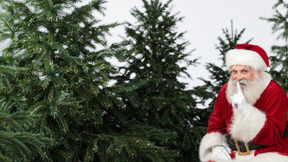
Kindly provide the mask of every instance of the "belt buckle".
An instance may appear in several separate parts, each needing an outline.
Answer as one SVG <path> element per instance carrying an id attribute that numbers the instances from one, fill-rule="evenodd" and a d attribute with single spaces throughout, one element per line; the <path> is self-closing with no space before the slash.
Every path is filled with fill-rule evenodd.
<path id="1" fill-rule="evenodd" d="M 246 152 L 242 152 L 240 149 L 238 141 L 239 143 L 240 139 L 241 138 L 234 138 L 234 140 L 238 153 L 238 154 L 242 156 L 243 155 L 250 155 L 251 153 L 251 152 L 247 143 L 245 141 L 245 144 Z"/>

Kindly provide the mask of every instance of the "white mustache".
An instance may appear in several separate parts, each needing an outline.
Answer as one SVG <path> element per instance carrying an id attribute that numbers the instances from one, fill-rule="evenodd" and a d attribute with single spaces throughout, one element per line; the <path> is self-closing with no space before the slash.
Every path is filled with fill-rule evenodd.
<path id="1" fill-rule="evenodd" d="M 244 79 L 241 80 L 237 82 L 241 83 L 240 84 L 248 85 L 248 81 Z M 237 80 L 234 80 L 233 83 L 234 86 L 236 86 L 236 84 Z"/>

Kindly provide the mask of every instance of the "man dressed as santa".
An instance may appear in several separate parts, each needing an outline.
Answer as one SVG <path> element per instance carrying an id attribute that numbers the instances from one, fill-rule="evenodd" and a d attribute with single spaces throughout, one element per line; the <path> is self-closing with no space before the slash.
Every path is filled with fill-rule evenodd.
<path id="1" fill-rule="evenodd" d="M 271 76 L 266 71 L 269 66 L 269 61 L 266 53 L 260 46 L 249 44 L 239 44 L 232 50 L 228 51 L 225 57 L 227 67 L 231 73 L 230 81 L 221 88 L 216 100 L 213 111 L 208 122 L 208 132 L 203 138 L 200 144 L 200 160 L 203 162 L 238 162 L 242 161 L 257 162 L 288 162 L 288 136 L 285 130 L 286 126 L 286 116 L 288 105 L 288 100 L 286 95 L 282 88 L 275 81 L 271 80 Z"/>

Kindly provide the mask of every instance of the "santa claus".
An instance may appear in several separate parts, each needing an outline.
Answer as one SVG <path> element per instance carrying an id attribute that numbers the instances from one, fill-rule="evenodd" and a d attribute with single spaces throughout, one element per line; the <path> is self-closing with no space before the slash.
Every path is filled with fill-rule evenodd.
<path id="1" fill-rule="evenodd" d="M 275 81 L 271 80 L 271 76 L 266 71 L 269 66 L 269 61 L 266 53 L 260 46 L 249 44 L 239 44 L 232 50 L 228 51 L 225 57 L 227 67 L 231 73 L 230 80 L 221 89 L 218 95 L 211 115 L 208 122 L 208 132 L 203 138 L 200 144 L 200 160 L 203 162 L 236 162 L 240 161 L 259 162 L 288 162 L 288 136 L 285 130 L 286 126 L 286 116 L 288 104 L 287 96 L 283 90 Z"/>

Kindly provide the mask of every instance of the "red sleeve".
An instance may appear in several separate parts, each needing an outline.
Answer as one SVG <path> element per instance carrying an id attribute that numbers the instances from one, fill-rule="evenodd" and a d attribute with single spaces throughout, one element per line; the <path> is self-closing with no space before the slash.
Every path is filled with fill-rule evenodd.
<path id="1" fill-rule="evenodd" d="M 227 102 L 225 93 L 227 85 L 226 83 L 220 90 L 216 99 L 216 101 L 213 110 L 212 114 L 210 116 L 208 123 L 208 133 L 215 132 L 226 133 L 225 111 L 224 111 L 226 103 Z"/>
<path id="2" fill-rule="evenodd" d="M 272 145 L 278 143 L 280 139 L 281 139 L 286 126 L 287 101 L 287 97 L 285 93 L 282 89 L 275 81 L 271 81 L 270 83 L 263 93 L 259 100 L 256 102 L 255 107 L 256 107 L 265 113 L 267 119 L 263 127 L 257 135 L 253 140 L 254 143 L 261 145 Z"/>

